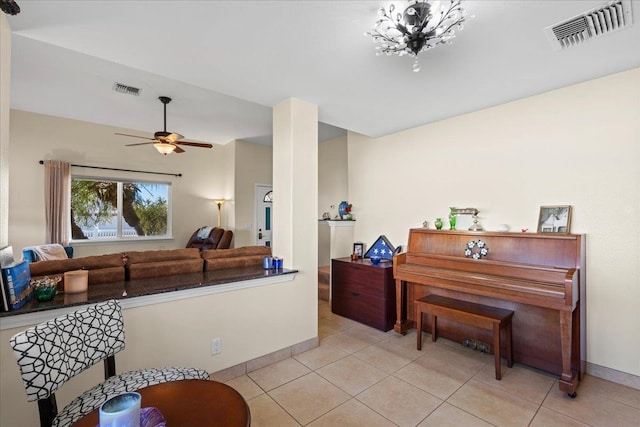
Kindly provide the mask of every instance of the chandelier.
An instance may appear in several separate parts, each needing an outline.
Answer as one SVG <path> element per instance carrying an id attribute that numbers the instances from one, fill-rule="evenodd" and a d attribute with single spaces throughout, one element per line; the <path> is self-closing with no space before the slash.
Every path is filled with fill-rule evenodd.
<path id="1" fill-rule="evenodd" d="M 457 31 L 463 30 L 466 12 L 461 6 L 461 0 L 450 0 L 441 2 L 437 1 L 433 5 L 427 0 L 409 0 L 409 4 L 403 12 L 397 12 L 394 16 L 395 5 L 391 4 L 387 11 L 383 6 L 379 10 L 380 19 L 376 23 L 373 29 L 365 34 L 373 37 L 373 41 L 378 43 L 376 55 L 389 55 L 396 54 L 400 56 L 408 55 L 416 58 L 412 70 L 417 73 L 420 69 L 418 61 L 418 54 L 442 44 L 450 44 Z"/>

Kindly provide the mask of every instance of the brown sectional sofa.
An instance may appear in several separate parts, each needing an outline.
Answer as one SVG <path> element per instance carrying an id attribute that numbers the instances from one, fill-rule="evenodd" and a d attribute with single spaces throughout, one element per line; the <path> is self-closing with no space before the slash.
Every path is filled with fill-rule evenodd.
<path id="1" fill-rule="evenodd" d="M 200 255 L 200 251 L 194 247 L 187 249 L 159 250 L 152 250 L 126 253 L 127 261 L 125 267 L 127 280 L 132 280 L 180 274 L 196 273 L 203 271 L 203 260 Z"/>
<path id="2" fill-rule="evenodd" d="M 63 276 L 64 272 L 83 269 L 89 271 L 88 280 L 88 284 L 95 284 L 122 281 L 125 280 L 125 262 L 123 254 L 110 254 L 68 259 L 40 261 L 30 263 L 29 265 L 32 278 L 40 278 L 46 276 L 53 278 Z"/>
<path id="3" fill-rule="evenodd" d="M 162 250 L 136 251 L 116 254 L 92 256 L 60 260 L 50 260 L 33 262 L 29 264 L 32 278 L 51 277 L 63 277 L 64 272 L 83 269 L 89 271 L 88 280 L 88 285 L 104 283 L 193 273 L 231 268 L 243 268 L 257 266 L 262 266 L 262 257 L 271 255 L 271 248 L 263 246 L 249 246 L 234 249 L 200 250 L 195 248 Z"/>

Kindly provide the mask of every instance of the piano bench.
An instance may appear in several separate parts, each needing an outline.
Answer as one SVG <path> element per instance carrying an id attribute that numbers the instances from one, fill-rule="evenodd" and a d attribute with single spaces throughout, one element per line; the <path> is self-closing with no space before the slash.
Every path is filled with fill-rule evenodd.
<path id="1" fill-rule="evenodd" d="M 495 374 L 496 380 L 501 380 L 501 330 L 505 333 L 507 365 L 510 369 L 513 365 L 511 322 L 514 311 L 441 296 L 432 294 L 415 300 L 415 307 L 417 330 L 417 350 L 421 350 L 422 344 L 422 332 L 423 314 L 428 314 L 432 316 L 431 329 L 432 341 L 437 341 L 437 320 L 438 316 L 484 329 L 493 330 L 493 343 L 495 359 Z"/>

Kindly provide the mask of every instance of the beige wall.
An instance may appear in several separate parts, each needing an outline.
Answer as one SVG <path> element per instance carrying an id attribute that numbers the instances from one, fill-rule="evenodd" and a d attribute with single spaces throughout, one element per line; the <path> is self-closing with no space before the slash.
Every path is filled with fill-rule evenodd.
<path id="1" fill-rule="evenodd" d="M 11 31 L 5 14 L 0 14 L 0 247 L 8 245 L 8 225 L 9 209 L 8 205 L 9 197 L 9 160 L 10 98 L 11 47 Z"/>
<path id="2" fill-rule="evenodd" d="M 347 151 L 347 136 L 323 142 L 318 145 L 318 219 L 321 219 L 324 212 L 329 212 L 332 219 L 338 212 L 338 205 L 343 200 L 348 200 L 348 174 Z M 331 244 L 331 230 L 327 224 L 319 223 L 318 228 L 318 266 L 326 266 L 330 264 Z"/>
<path id="3" fill-rule="evenodd" d="M 409 227 L 420 227 L 426 218 L 432 226 L 435 217 L 446 217 L 450 206 L 479 208 L 481 225 L 493 231 L 498 224 L 507 223 L 518 233 L 522 227 L 535 232 L 540 205 L 568 204 L 573 206 L 571 232 L 586 234 L 587 272 L 587 362 L 638 376 L 640 370 L 640 257 L 640 68 L 375 139 L 352 133 L 348 135 L 349 177 L 349 196 L 357 211 L 355 238 L 371 244 L 380 234 L 385 234 L 394 245 L 406 245 Z M 369 177 L 374 169 L 385 172 L 375 181 Z"/>
<path id="4" fill-rule="evenodd" d="M 347 150 L 347 136 L 343 136 L 338 138 L 320 143 L 318 147 L 318 218 L 321 219 L 324 212 L 330 212 L 332 219 L 338 214 L 338 206 L 341 201 L 348 200 L 348 173 Z M 353 211 L 355 216 L 357 211 Z"/>
<path id="5" fill-rule="evenodd" d="M 116 367 L 118 372 L 147 367 L 176 366 L 193 366 L 214 372 L 302 342 L 315 337 L 314 323 L 309 318 L 316 315 L 315 302 L 299 303 L 303 299 L 308 300 L 308 286 L 302 286 L 297 279 L 293 281 L 134 308 L 123 310 L 125 323 L 126 349 L 116 355 Z M 8 344 L 10 337 L 27 328 L 21 327 L 0 332 L 0 426 L 31 427 L 38 425 L 38 411 L 36 402 L 27 402 L 15 359 Z M 100 364 L 66 383 L 56 395 L 60 410 L 76 396 L 104 379 Z M 221 338 L 222 352 L 215 356 L 210 355 L 212 338 Z"/>
<path id="6" fill-rule="evenodd" d="M 124 243 L 90 244 L 74 243 L 77 256 L 122 251 L 184 247 L 192 233 L 200 226 L 217 224 L 217 208 L 211 200 L 227 193 L 232 177 L 233 152 L 228 148 L 217 146 L 210 150 L 187 147 L 185 153 L 162 156 L 151 146 L 124 147 L 132 141 L 125 137 L 115 136 L 114 132 L 132 133 L 131 131 L 85 122 L 15 110 L 11 110 L 11 139 L 12 143 L 10 177 L 9 243 L 14 246 L 14 252 L 20 251 L 23 247 L 45 243 L 44 195 L 43 191 L 44 169 L 39 160 L 55 159 L 77 164 L 160 172 L 182 173 L 182 177 L 177 177 L 77 168 L 72 168 L 72 173 L 100 177 L 119 177 L 172 183 L 172 222 L 173 240 Z"/>
<path id="7" fill-rule="evenodd" d="M 255 245 L 256 230 L 255 217 L 255 184 L 272 184 L 273 156 L 272 147 L 236 140 L 233 144 L 235 148 L 235 191 L 233 203 L 235 210 L 235 221 L 236 227 L 234 239 L 236 247 Z"/>

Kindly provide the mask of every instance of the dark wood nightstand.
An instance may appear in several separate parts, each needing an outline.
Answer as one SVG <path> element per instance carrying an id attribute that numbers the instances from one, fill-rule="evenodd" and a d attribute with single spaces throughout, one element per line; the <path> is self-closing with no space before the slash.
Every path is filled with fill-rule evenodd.
<path id="1" fill-rule="evenodd" d="M 332 312 L 373 327 L 380 330 L 385 331 L 392 329 L 396 319 L 396 307 L 395 284 L 393 277 L 393 269 L 391 260 L 381 262 L 377 265 L 372 265 L 369 259 L 361 259 L 354 261 L 349 258 L 332 259 L 331 286 L 331 298 Z"/>

